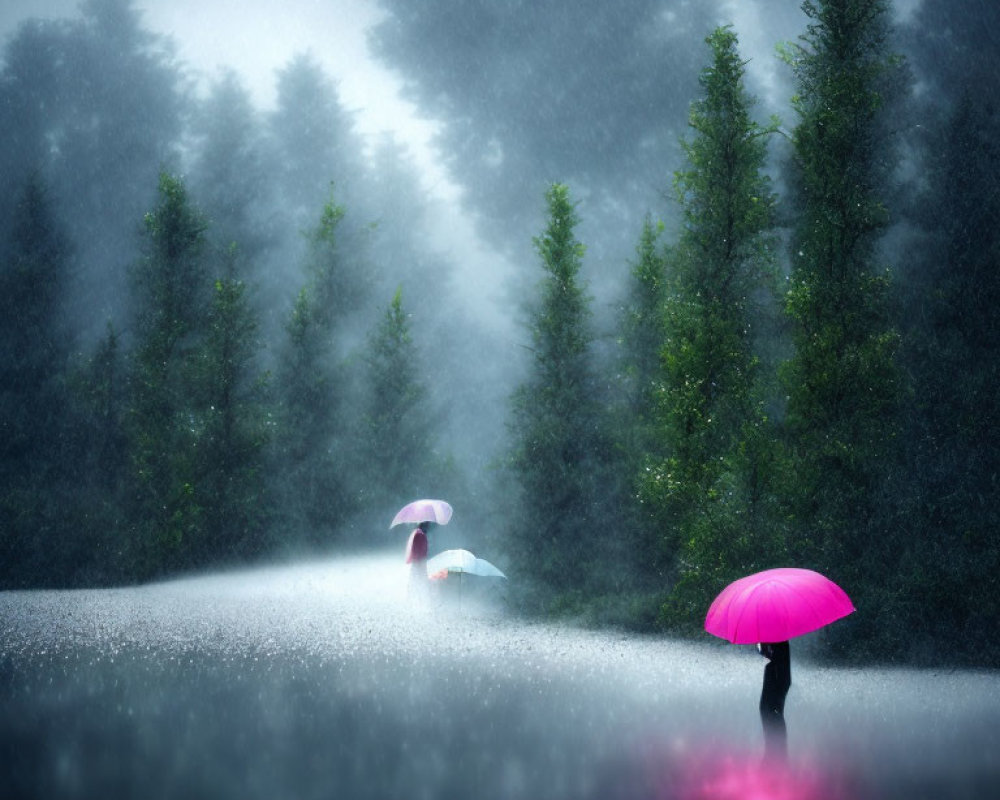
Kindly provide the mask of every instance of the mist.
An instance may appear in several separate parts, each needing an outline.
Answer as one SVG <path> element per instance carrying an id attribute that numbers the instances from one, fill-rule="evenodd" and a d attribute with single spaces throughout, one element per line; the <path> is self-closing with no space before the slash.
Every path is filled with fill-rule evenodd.
<path id="1" fill-rule="evenodd" d="M 2 689 L 5 768 L 0 783 L 11 797 L 179 796 L 246 797 L 301 796 L 384 797 L 406 793 L 422 797 L 640 797 L 679 798 L 748 796 L 761 758 L 756 704 L 762 660 L 752 648 L 684 642 L 513 621 L 495 604 L 439 600 L 424 610 L 406 604 L 406 569 L 388 553 L 104 591 L 3 593 L 1 662 L 8 679 Z M 810 642 L 799 642 L 787 715 L 793 769 L 776 790 L 801 798 L 987 797 L 996 781 L 998 699 L 996 674 L 892 669 L 836 670 L 810 662 Z"/>
<path id="2" fill-rule="evenodd" d="M 704 610 L 729 581 L 777 565 L 816 569 L 845 587 L 857 612 L 792 644 L 791 775 L 803 797 L 984 797 L 996 778 L 996 668 L 1000 663 L 997 396 L 1000 289 L 996 242 L 1000 13 L 980 0 L 754 1 L 301 0 L 275 11 L 266 3 L 118 0 L 8 0 L 0 10 L 0 426 L 0 608 L 6 781 L 15 794 L 140 796 L 152 778 L 163 796 L 351 795 L 451 797 L 471 791 L 448 758 L 457 751 L 487 797 L 699 797 L 699 786 L 758 779 L 760 657 L 707 639 Z M 455 516 L 430 530 L 430 554 L 465 548 L 501 568 L 508 580 L 439 586 L 428 609 L 406 592 L 405 527 L 388 528 L 397 509 L 419 497 L 448 499 Z M 453 689 L 473 700 L 442 716 L 440 699 Z M 845 31 L 858 37 L 832 56 L 824 47 Z"/>

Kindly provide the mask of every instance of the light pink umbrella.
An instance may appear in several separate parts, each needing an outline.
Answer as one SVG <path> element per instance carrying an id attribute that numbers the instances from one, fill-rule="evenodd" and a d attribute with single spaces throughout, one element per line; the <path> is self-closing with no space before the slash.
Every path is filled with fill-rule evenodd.
<path id="1" fill-rule="evenodd" d="M 797 568 L 776 568 L 753 574 L 732 582 L 718 595 L 709 608 L 705 622 L 705 631 L 737 644 L 776 643 L 814 631 L 853 612 L 855 607 L 842 588 L 818 572 Z"/>
<path id="2" fill-rule="evenodd" d="M 400 524 L 407 523 L 418 524 L 422 522 L 431 522 L 442 525 L 447 524 L 452 515 L 452 506 L 444 500 L 426 499 L 420 499 L 412 502 L 403 507 L 396 515 L 391 523 L 390 528 Z"/>

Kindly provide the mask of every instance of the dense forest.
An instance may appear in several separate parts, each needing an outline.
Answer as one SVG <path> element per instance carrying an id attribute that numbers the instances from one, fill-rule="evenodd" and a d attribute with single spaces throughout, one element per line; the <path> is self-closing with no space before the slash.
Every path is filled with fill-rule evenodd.
<path id="1" fill-rule="evenodd" d="M 85 0 L 74 19 L 25 19 L 3 45 L 0 79 L 0 365 L 0 588 L 112 586 L 198 570 L 388 544 L 385 528 L 395 508 L 418 496 L 444 496 L 479 529 L 467 535 L 511 575 L 511 601 L 525 613 L 560 615 L 643 630 L 697 635 L 710 599 L 733 578 L 775 565 L 812 567 L 846 587 L 859 611 L 818 638 L 827 658 L 1000 665 L 1000 610 L 993 587 L 1000 562 L 996 379 L 1000 343 L 997 149 L 1000 9 L 975 0 L 925 0 L 902 22 L 887 0 L 808 0 L 800 5 L 805 26 L 795 40 L 774 44 L 788 94 L 780 115 L 763 114 L 736 29 L 710 4 L 631 0 L 627 12 L 605 3 L 381 2 L 386 18 L 371 31 L 372 51 L 403 76 L 408 95 L 441 125 L 436 144 L 483 241 L 520 267 L 507 299 L 521 339 L 503 343 L 454 292 L 454 264 L 426 236 L 440 206 L 427 202 L 409 152 L 397 140 L 364 141 L 324 69 L 302 54 L 276 73 L 276 107 L 263 112 L 234 71 L 196 87 L 167 40 L 145 28 L 132 0 Z"/>

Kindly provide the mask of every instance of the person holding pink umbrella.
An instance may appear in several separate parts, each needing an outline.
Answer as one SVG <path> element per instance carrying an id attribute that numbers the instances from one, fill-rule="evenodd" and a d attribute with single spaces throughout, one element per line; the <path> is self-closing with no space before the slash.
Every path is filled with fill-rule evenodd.
<path id="1" fill-rule="evenodd" d="M 426 564 L 428 553 L 428 541 L 427 534 L 431 523 L 443 525 L 447 524 L 453 513 L 451 505 L 444 500 L 432 499 L 419 499 L 409 503 L 397 512 L 390 525 L 390 529 L 400 524 L 409 523 L 417 523 L 418 527 L 412 531 L 406 545 L 405 554 L 405 562 L 410 565 L 410 573 L 408 585 L 408 595 L 427 596 L 429 585 Z"/>
<path id="2" fill-rule="evenodd" d="M 787 754 L 787 731 L 784 718 L 784 702 L 791 683 L 789 639 L 817 630 L 855 611 L 847 594 L 836 584 L 816 571 L 796 568 L 777 568 L 756 573 L 730 583 L 713 601 L 706 616 L 705 630 L 736 644 L 757 644 L 762 655 L 768 659 L 759 707 L 765 738 L 765 758 L 784 758 Z"/>
<path id="3" fill-rule="evenodd" d="M 758 651 L 769 661 L 765 667 L 763 684 L 759 707 L 765 742 L 765 759 L 787 759 L 787 730 L 784 718 L 784 706 L 787 693 L 791 685 L 790 654 L 789 641 L 774 643 L 758 643 Z"/>

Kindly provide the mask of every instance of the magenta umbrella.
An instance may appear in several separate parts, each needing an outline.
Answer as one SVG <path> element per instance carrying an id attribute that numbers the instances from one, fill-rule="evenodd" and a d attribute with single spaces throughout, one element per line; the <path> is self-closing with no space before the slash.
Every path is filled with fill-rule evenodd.
<path id="1" fill-rule="evenodd" d="M 409 503 L 400 510 L 393 519 L 390 528 L 400 524 L 407 523 L 418 524 L 422 522 L 431 522 L 442 525 L 447 524 L 452 515 L 452 507 L 447 501 L 432 499 L 421 499 Z"/>
<path id="2" fill-rule="evenodd" d="M 730 584 L 718 595 L 709 608 L 705 622 L 705 631 L 737 644 L 778 643 L 816 630 L 854 612 L 854 606 L 846 593 L 837 584 L 815 571 L 797 568 L 776 568 L 749 575 Z"/>

